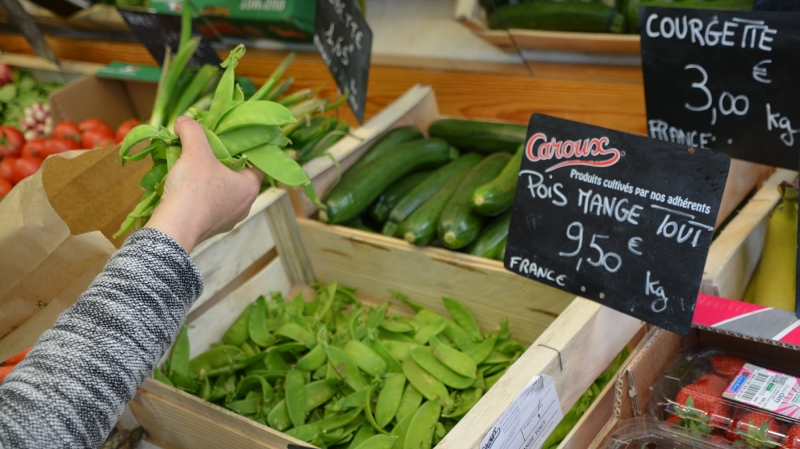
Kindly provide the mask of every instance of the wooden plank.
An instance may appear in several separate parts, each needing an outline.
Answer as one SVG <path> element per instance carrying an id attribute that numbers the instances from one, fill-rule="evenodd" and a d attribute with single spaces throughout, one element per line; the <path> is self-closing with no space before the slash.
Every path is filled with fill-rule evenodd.
<path id="1" fill-rule="evenodd" d="M 336 280 L 340 284 L 358 287 L 360 292 L 373 297 L 386 297 L 388 292 L 398 291 L 440 313 L 447 313 L 441 301 L 442 296 L 453 297 L 464 303 L 474 315 L 483 329 L 494 329 L 499 321 L 507 316 L 514 337 L 525 343 L 533 342 L 568 305 L 575 296 L 508 272 L 499 262 L 437 248 L 417 248 L 402 240 L 338 226 L 332 226 L 301 218 L 298 222 L 303 240 L 312 258 L 312 264 L 318 281 L 324 283 Z"/>
<path id="2" fill-rule="evenodd" d="M 191 346 L 191 358 L 209 349 L 212 343 L 218 342 L 246 306 L 255 301 L 258 296 L 263 295 L 269 296 L 269 293 L 278 291 L 287 296 L 293 285 L 288 277 L 281 257 L 277 257 L 264 268 L 244 284 L 204 313 L 197 317 L 190 316 L 186 324 L 194 326 L 188 330 Z"/>
<path id="3" fill-rule="evenodd" d="M 278 189 L 268 189 L 257 198 L 252 207 L 247 218 L 236 225 L 232 231 L 211 238 L 196 247 L 191 255 L 194 262 L 203 277 L 204 283 L 204 292 L 193 305 L 190 311 L 196 309 L 221 290 L 256 261 L 276 246 L 265 212 L 269 206 L 286 196 L 285 191 Z"/>
<path id="4" fill-rule="evenodd" d="M 444 115 L 491 118 L 527 124 L 532 113 L 537 112 L 638 134 L 646 134 L 646 119 L 643 88 L 640 82 L 620 81 L 576 80 L 574 74 L 585 72 L 585 67 L 573 64 L 560 64 L 558 73 L 551 69 L 543 78 L 516 70 L 512 73 L 478 73 L 469 67 L 470 72 L 459 72 L 452 70 L 432 70 L 372 65 L 367 95 L 366 118 L 371 118 L 416 84 L 430 85 L 437 92 L 439 111 Z M 51 36 L 47 39 L 60 59 L 104 63 L 117 60 L 154 65 L 154 60 L 140 43 L 104 41 Z M 301 53 L 290 68 L 288 74 L 294 76 L 296 89 L 323 87 L 321 95 L 330 98 L 335 95 L 336 84 L 318 55 L 311 53 Z M 286 53 L 248 48 L 248 53 L 239 63 L 237 74 L 251 77 L 259 84 L 279 63 Z M 0 40 L 0 51 L 31 54 L 29 46 L 22 36 L 3 34 Z M 601 80 L 615 78 L 604 73 L 618 73 L 621 68 L 595 66 L 586 76 Z M 340 117 L 356 128 L 357 123 L 348 108 L 339 108 Z M 625 72 L 638 69 L 624 68 Z"/>
<path id="5" fill-rule="evenodd" d="M 455 7 L 454 16 L 456 20 L 473 30 L 483 30 L 487 29 L 485 13 L 478 0 L 456 0 Z"/>
<path id="6" fill-rule="evenodd" d="M 510 368 L 506 374 L 488 391 L 478 403 L 438 445 L 436 449 L 457 449 L 478 448 L 484 435 L 510 405 L 516 396 L 535 375 L 546 374 L 554 377 L 556 389 L 561 403 L 562 410 L 568 410 L 619 352 L 642 327 L 642 322 L 585 299 L 577 297 L 570 306 Z"/>
<path id="7" fill-rule="evenodd" d="M 783 169 L 779 169 L 728 224 L 712 243 L 706 263 L 701 288 L 702 293 L 733 299 L 741 299 L 760 259 L 766 233 L 767 223 L 771 212 L 780 199 L 777 187 L 782 181 L 791 181 L 797 177 L 797 172 Z"/>
<path id="8" fill-rule="evenodd" d="M 269 207 L 265 216 L 268 222 L 285 270 L 290 286 L 296 283 L 309 283 L 314 281 L 315 277 L 307 254 L 300 237 L 295 219 L 294 212 L 289 195 L 282 195 L 280 199 Z"/>
<path id="9" fill-rule="evenodd" d="M 768 179 L 773 172 L 772 167 L 736 159 L 731 159 L 730 169 L 723 196 L 715 225 L 717 229 L 751 192 L 755 186 L 759 186 L 763 182 Z"/>
<path id="10" fill-rule="evenodd" d="M 130 405 L 140 424 L 147 429 L 150 440 L 163 448 L 191 449 L 247 448 L 286 449 L 288 443 L 303 444 L 302 442 L 222 408 L 177 390 L 186 397 L 178 402 L 175 397 L 160 391 L 156 393 L 140 389 Z M 153 379 L 147 379 L 144 384 L 158 384 Z"/>
<path id="11" fill-rule="evenodd" d="M 613 382 L 610 382 L 601 392 L 598 397 L 587 410 L 578 422 L 562 441 L 558 446 L 558 449 L 583 449 L 589 446 L 608 421 L 613 419 L 616 400 L 616 395 L 618 386 L 618 382 L 622 376 L 618 373 Z"/>

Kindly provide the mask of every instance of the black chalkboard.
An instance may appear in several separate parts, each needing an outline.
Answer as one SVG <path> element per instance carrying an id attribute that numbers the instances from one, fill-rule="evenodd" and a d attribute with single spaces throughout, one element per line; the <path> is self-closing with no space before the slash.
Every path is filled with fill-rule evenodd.
<path id="1" fill-rule="evenodd" d="M 642 59 L 649 135 L 653 138 L 715 149 L 736 158 L 796 170 L 800 136 L 800 85 L 796 77 L 800 70 L 800 14 L 643 7 L 639 13 Z"/>
<path id="2" fill-rule="evenodd" d="M 359 122 L 363 124 L 372 44 L 372 32 L 353 0 L 317 0 L 314 44 L 342 92 L 348 93 L 348 103 Z"/>
<path id="3" fill-rule="evenodd" d="M 706 149 L 683 146 L 534 113 L 530 121 L 526 146 L 514 200 L 505 258 L 506 269 L 534 280 L 598 302 L 676 333 L 686 334 L 690 329 L 695 304 L 730 164 L 729 156 Z"/>
<path id="4" fill-rule="evenodd" d="M 60 67 L 60 63 L 56 56 L 45 39 L 44 35 L 30 16 L 24 9 L 18 0 L 0 0 L 0 5 L 2 5 L 12 20 L 10 22 L 17 26 L 28 41 L 35 54 L 47 60 L 56 64 Z"/>
<path id="5" fill-rule="evenodd" d="M 118 9 L 131 31 L 148 50 L 160 65 L 163 65 L 163 60 L 166 53 L 166 46 L 170 47 L 174 56 L 179 43 L 181 31 L 181 17 L 177 15 L 171 15 L 124 9 Z M 191 67 L 198 67 L 204 64 L 211 64 L 218 65 L 222 61 L 212 47 L 209 39 L 203 36 L 194 20 L 193 22 L 192 36 L 201 36 L 200 45 L 187 65 Z"/>

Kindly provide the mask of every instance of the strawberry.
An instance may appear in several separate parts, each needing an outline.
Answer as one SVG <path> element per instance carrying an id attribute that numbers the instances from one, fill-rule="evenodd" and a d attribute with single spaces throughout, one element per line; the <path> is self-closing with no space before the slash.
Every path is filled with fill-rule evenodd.
<path id="1" fill-rule="evenodd" d="M 708 440 L 710 443 L 719 445 L 723 447 L 729 447 L 728 441 L 727 440 L 724 436 L 715 434 L 710 436 Z"/>
<path id="2" fill-rule="evenodd" d="M 732 356 L 722 355 L 712 357 L 710 361 L 715 372 L 730 382 L 732 381 L 741 370 L 743 366 L 747 361 L 741 358 Z"/>
<path id="3" fill-rule="evenodd" d="M 777 442 L 780 430 L 778 422 L 769 415 L 763 412 L 756 411 L 745 414 L 741 419 L 734 421 L 732 426 L 727 434 L 730 441 L 735 441 L 740 438 L 746 445 L 754 447 L 764 447 L 773 448 L 778 446 Z"/>
<path id="4" fill-rule="evenodd" d="M 681 417 L 677 415 L 672 414 L 667 418 L 667 422 L 670 423 L 678 425 L 682 422 L 682 418 Z"/>
<path id="5" fill-rule="evenodd" d="M 714 429 L 707 426 L 727 427 L 727 423 L 730 413 L 730 407 L 723 402 L 721 394 L 724 389 L 721 382 L 711 377 L 704 377 L 696 382 L 681 388 L 674 401 L 678 407 L 677 414 L 683 418 L 701 422 L 705 426 L 700 428 L 705 433 L 709 433 Z"/>
<path id="6" fill-rule="evenodd" d="M 800 449 L 800 424 L 795 424 L 789 429 L 781 446 L 782 449 Z"/>
<path id="7" fill-rule="evenodd" d="M 697 382 L 706 382 L 712 388 L 720 394 L 720 395 L 727 389 L 729 382 L 725 379 L 713 373 L 709 373 L 701 377 Z"/>

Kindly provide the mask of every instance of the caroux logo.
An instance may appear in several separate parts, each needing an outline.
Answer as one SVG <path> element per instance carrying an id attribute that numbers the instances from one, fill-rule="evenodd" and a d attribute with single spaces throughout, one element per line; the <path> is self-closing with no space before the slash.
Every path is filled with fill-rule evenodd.
<path id="1" fill-rule="evenodd" d="M 590 138 L 579 140 L 572 140 L 560 141 L 555 138 L 548 139 L 544 133 L 539 132 L 533 135 L 527 142 L 525 150 L 526 157 L 531 161 L 535 162 L 555 159 L 564 161 L 555 164 L 545 170 L 546 173 L 562 167 L 577 165 L 600 167 L 607 167 L 615 164 L 620 158 L 620 151 L 615 148 L 607 148 L 610 142 L 608 137 Z M 600 156 L 596 159 L 588 159 L 586 158 Z"/>
<path id="2" fill-rule="evenodd" d="M 482 444 L 481 449 L 491 449 L 491 448 L 495 442 L 501 431 L 502 430 L 498 427 L 494 427 L 492 430 L 491 434 L 488 441 L 483 446 Z"/>

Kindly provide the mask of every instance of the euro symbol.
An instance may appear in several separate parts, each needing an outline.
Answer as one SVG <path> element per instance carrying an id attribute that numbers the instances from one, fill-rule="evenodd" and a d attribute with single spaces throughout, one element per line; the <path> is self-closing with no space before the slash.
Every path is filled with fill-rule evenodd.
<path id="1" fill-rule="evenodd" d="M 772 62 L 771 60 L 764 60 L 756 64 L 753 68 L 752 75 L 755 80 L 759 82 L 767 84 L 771 83 L 770 79 L 766 78 L 767 72 L 767 68 L 761 66 L 764 64 L 768 64 Z"/>

